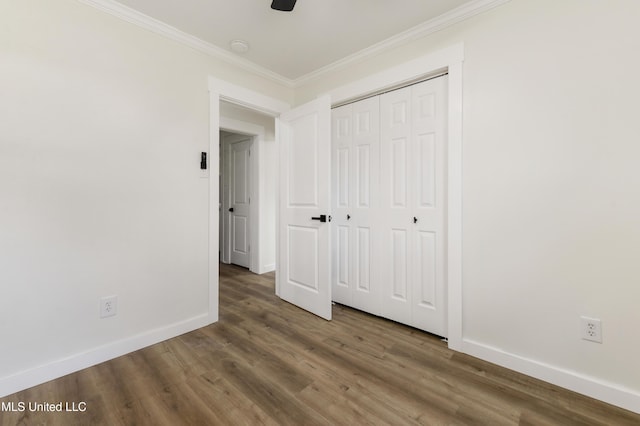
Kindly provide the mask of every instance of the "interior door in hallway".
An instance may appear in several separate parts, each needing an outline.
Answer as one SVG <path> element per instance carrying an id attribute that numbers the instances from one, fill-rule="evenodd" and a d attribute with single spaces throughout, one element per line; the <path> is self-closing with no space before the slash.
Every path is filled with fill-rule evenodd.
<path id="1" fill-rule="evenodd" d="M 250 264 L 250 194 L 249 188 L 250 182 L 250 151 L 252 143 L 252 137 L 246 136 L 241 140 L 230 143 L 230 162 L 229 166 L 230 180 L 230 200 L 229 204 L 230 220 L 230 259 L 231 263 L 248 268 Z"/>

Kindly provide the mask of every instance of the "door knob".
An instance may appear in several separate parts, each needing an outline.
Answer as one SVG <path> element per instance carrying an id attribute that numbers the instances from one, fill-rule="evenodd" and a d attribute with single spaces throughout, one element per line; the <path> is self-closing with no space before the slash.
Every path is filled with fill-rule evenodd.
<path id="1" fill-rule="evenodd" d="M 232 207 L 227 210 L 230 212 L 234 212 L 234 208 Z"/>
<path id="2" fill-rule="evenodd" d="M 348 213 L 347 216 L 347 220 L 350 220 L 351 217 Z"/>
<path id="3" fill-rule="evenodd" d="M 417 217 L 413 217 L 413 222 L 414 224 L 417 223 L 418 220 Z"/>

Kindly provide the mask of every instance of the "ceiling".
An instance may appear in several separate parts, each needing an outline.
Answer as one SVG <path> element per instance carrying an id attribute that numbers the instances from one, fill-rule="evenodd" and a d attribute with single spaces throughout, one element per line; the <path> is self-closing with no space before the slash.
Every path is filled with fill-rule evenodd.
<path id="1" fill-rule="evenodd" d="M 286 79 L 293 81 L 354 54 L 425 22 L 433 20 L 465 4 L 479 2 L 466 0 L 298 0 L 293 12 L 281 12 L 270 9 L 271 0 L 117 0 L 121 4 L 210 44 L 230 52 L 230 41 L 237 39 L 245 40 L 251 47 L 246 54 L 234 54 Z"/>

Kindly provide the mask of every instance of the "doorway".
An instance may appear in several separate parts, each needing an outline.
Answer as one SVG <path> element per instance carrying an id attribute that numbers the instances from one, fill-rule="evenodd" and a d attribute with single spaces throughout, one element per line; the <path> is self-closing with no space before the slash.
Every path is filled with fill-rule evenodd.
<path id="1" fill-rule="evenodd" d="M 276 169 L 273 164 L 276 150 L 275 137 L 275 118 L 221 100 L 220 104 L 219 141 L 219 195 L 218 199 L 219 225 L 219 259 L 224 263 L 229 263 L 244 267 L 257 274 L 261 274 L 275 270 L 275 263 Z"/>

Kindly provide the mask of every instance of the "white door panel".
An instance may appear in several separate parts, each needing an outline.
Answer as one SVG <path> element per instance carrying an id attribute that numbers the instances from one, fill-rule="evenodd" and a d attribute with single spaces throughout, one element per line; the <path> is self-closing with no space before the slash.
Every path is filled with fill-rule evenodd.
<path id="1" fill-rule="evenodd" d="M 360 293 L 367 293 L 374 292 L 377 290 L 371 286 L 372 274 L 372 270 L 371 257 L 372 253 L 371 236 L 370 228 L 362 226 L 358 226 L 356 229 L 356 239 L 355 270 L 356 274 L 355 279 L 356 291 Z"/>
<path id="2" fill-rule="evenodd" d="M 330 102 L 328 97 L 323 97 L 281 115 L 277 123 L 280 152 L 280 169 L 279 268 L 276 275 L 278 280 L 279 294 L 283 299 L 326 319 L 331 319 L 331 286 L 330 223 L 312 219 L 330 215 L 330 174 L 331 136 Z"/>
<path id="3" fill-rule="evenodd" d="M 349 263 L 350 258 L 349 243 L 349 226 L 339 225 L 337 227 L 337 249 L 335 253 L 336 257 L 337 277 L 337 286 L 349 289 L 350 279 L 350 267 Z"/>
<path id="4" fill-rule="evenodd" d="M 415 85 L 412 89 L 412 113 L 413 139 L 415 143 L 415 180 L 416 188 L 414 193 L 413 208 L 417 220 L 414 231 L 414 262 L 413 272 L 414 276 L 413 325 L 420 328 L 441 336 L 447 336 L 446 307 L 446 249 L 444 245 L 446 224 L 446 208 L 445 204 L 446 178 L 445 160 L 446 140 L 446 76 Z"/>
<path id="5" fill-rule="evenodd" d="M 346 105 L 332 110 L 332 189 L 333 193 L 332 226 L 331 225 L 333 247 L 332 252 L 332 300 L 343 304 L 352 305 L 352 293 L 353 286 L 352 279 L 352 254 L 349 250 L 351 246 L 351 224 L 346 218 L 352 204 L 351 177 L 351 157 L 353 141 L 352 105 Z"/>
<path id="6" fill-rule="evenodd" d="M 376 262 L 372 261 L 377 250 L 375 245 L 378 240 L 374 226 L 373 212 L 378 201 L 376 190 L 378 182 L 379 140 L 379 99 L 376 97 L 337 108 L 332 111 L 333 146 L 332 151 L 333 178 L 332 187 L 335 195 L 333 209 L 334 265 L 332 279 L 333 286 L 332 295 L 335 301 L 377 314 L 380 314 L 381 295 Z"/>
<path id="7" fill-rule="evenodd" d="M 382 257 L 384 268 L 383 278 L 391 283 L 384 296 L 384 316 L 442 336 L 446 336 L 446 283 L 444 273 L 446 263 L 444 242 L 445 218 L 444 202 L 445 188 L 445 97 L 446 77 L 428 81 L 382 95 L 381 104 L 382 127 L 381 146 L 381 172 L 382 222 L 386 228 L 384 246 L 388 248 Z"/>
<path id="8" fill-rule="evenodd" d="M 365 209 L 371 207 L 371 196 L 372 176 L 374 166 L 376 170 L 378 165 L 372 166 L 372 158 L 373 156 L 371 144 L 360 144 L 355 146 L 355 164 L 356 168 L 355 172 L 356 180 L 355 184 L 356 188 L 356 194 L 355 206 L 358 208 Z M 376 154 L 374 158 L 378 158 Z"/>
<path id="9" fill-rule="evenodd" d="M 383 298 L 383 316 L 405 323 L 411 323 L 411 295 L 409 285 L 411 259 L 408 255 L 410 247 L 410 233 L 413 227 L 409 195 L 411 179 L 409 166 L 411 129 L 410 116 L 410 88 L 404 88 L 381 95 L 381 163 L 380 168 L 381 178 L 380 183 L 382 240 L 381 262 L 383 266 L 382 271 L 382 278 L 385 283 Z"/>
<path id="10" fill-rule="evenodd" d="M 250 177 L 250 151 L 252 140 L 248 136 L 245 140 L 231 143 L 230 147 L 231 167 L 230 174 L 231 178 L 230 185 L 230 221 L 231 225 L 230 229 L 231 241 L 230 259 L 231 263 L 248 268 L 250 264 L 250 247 L 249 243 L 250 239 L 249 221 L 250 207 L 249 191 Z"/>
<path id="11" fill-rule="evenodd" d="M 354 249 L 352 259 L 354 273 L 353 302 L 352 306 L 379 315 L 381 312 L 381 283 L 379 275 L 379 262 L 371 261 L 377 257 L 379 240 L 378 236 L 376 211 L 379 201 L 378 187 L 379 171 L 380 128 L 379 117 L 379 97 L 373 97 L 353 104 L 353 133 L 352 188 L 353 195 L 350 211 L 351 218 L 347 222 L 351 223 L 351 232 Z"/>

